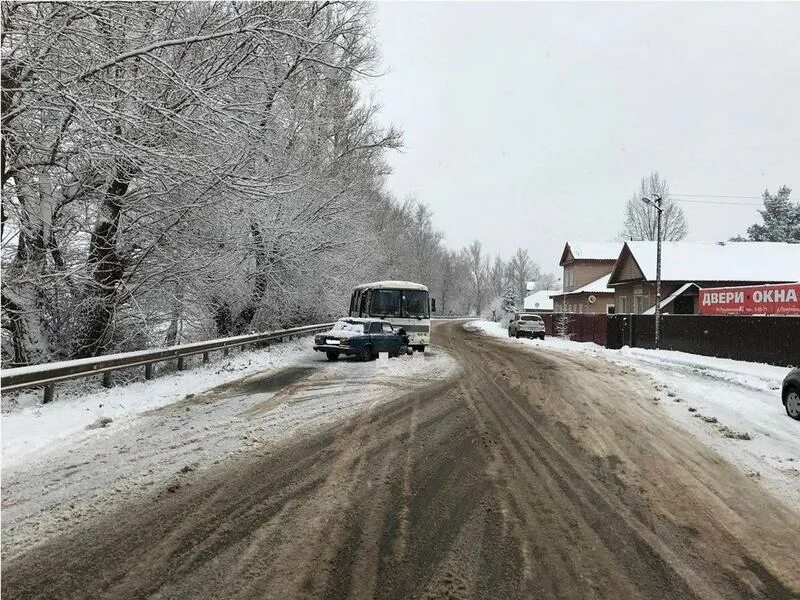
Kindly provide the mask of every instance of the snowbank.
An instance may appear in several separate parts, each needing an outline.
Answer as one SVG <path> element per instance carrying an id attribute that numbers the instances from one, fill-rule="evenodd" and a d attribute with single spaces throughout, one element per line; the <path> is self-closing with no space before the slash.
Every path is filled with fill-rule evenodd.
<path id="1" fill-rule="evenodd" d="M 221 384 L 244 377 L 252 373 L 287 365 L 308 348 L 309 338 L 274 345 L 267 349 L 250 351 L 154 379 L 108 389 L 102 388 L 91 389 L 86 379 L 57 385 L 57 400 L 46 405 L 41 405 L 41 391 L 22 392 L 13 403 L 5 397 L 1 420 L 2 438 L 1 442 L 2 462 L 4 468 L 23 462 L 31 455 L 46 449 L 51 449 L 69 438 L 92 435 L 91 426 L 102 419 L 112 419 L 114 429 L 125 427 L 135 415 L 175 402 L 188 394 L 196 394 Z"/>
<path id="2" fill-rule="evenodd" d="M 591 342 L 575 342 L 555 337 L 549 337 L 544 340 L 514 340 L 520 343 L 529 344 L 567 351 L 596 355 L 602 354 L 608 358 L 619 360 L 626 359 L 630 362 L 647 363 L 657 366 L 671 366 L 703 371 L 703 375 L 762 391 L 772 391 L 779 388 L 782 381 L 789 369 L 767 364 L 712 357 L 676 351 L 633 348 L 626 346 L 619 350 L 611 350 Z M 467 324 L 469 328 L 474 329 L 495 337 L 508 338 L 507 330 L 498 323 L 487 321 L 474 321 Z"/>

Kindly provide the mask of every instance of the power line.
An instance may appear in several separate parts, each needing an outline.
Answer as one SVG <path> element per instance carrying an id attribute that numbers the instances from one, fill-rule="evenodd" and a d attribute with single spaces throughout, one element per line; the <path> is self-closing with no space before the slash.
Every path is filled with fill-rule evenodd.
<path id="1" fill-rule="evenodd" d="M 670 196 L 676 196 L 700 198 L 714 198 L 737 199 L 762 199 L 761 196 L 730 195 L 721 195 L 699 194 L 690 194 L 670 193 Z"/>
<path id="2" fill-rule="evenodd" d="M 727 202 L 723 201 L 703 200 L 696 200 L 681 198 L 672 198 L 675 202 L 680 202 L 702 204 L 717 205 L 740 206 L 745 207 L 749 207 L 751 206 L 756 207 L 763 205 L 759 203 Z"/>

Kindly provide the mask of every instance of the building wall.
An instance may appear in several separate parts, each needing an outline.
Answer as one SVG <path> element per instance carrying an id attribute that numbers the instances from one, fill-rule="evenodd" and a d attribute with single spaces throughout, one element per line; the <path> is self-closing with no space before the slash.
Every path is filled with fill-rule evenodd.
<path id="1" fill-rule="evenodd" d="M 622 281 L 629 280 L 637 280 L 643 278 L 643 274 L 637 266 L 632 256 L 627 251 L 623 252 L 624 256 L 618 274 L 615 278 Z"/>
<path id="2" fill-rule="evenodd" d="M 569 292 L 584 286 L 610 273 L 613 269 L 615 261 L 595 261 L 576 260 L 564 266 L 563 280 L 564 291 Z"/>
<path id="3" fill-rule="evenodd" d="M 640 314 L 655 305 L 655 282 L 645 282 L 640 280 L 631 282 L 615 284 L 614 291 L 615 313 L 620 314 Z M 696 283 L 700 288 L 751 285 L 772 282 L 749 282 L 697 281 Z M 686 282 L 662 282 L 661 296 L 662 300 L 671 294 Z M 635 310 L 635 295 L 642 295 L 642 307 L 640 311 Z M 699 314 L 699 307 L 696 296 L 693 300 L 693 314 Z M 673 303 L 663 308 L 665 312 L 673 313 L 674 308 Z"/>
<path id="4" fill-rule="evenodd" d="M 643 282 L 639 281 L 616 285 L 614 297 L 615 310 L 617 314 L 626 313 L 628 314 L 632 313 L 639 314 L 654 306 L 656 297 L 655 284 Z M 674 292 L 681 284 L 662 283 L 661 288 L 661 296 L 662 300 Z M 636 311 L 636 296 L 641 296 L 640 309 Z"/>
<path id="5" fill-rule="evenodd" d="M 607 305 L 613 305 L 615 301 L 615 294 L 611 293 L 595 293 L 596 301 L 591 304 L 587 301 L 591 294 L 585 293 L 554 297 L 554 308 L 555 312 L 563 312 L 593 314 L 605 314 L 607 311 Z"/>

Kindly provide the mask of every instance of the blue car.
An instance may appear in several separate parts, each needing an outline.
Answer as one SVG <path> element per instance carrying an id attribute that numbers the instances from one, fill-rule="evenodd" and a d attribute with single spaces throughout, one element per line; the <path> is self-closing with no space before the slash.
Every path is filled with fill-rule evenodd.
<path id="1" fill-rule="evenodd" d="M 408 352 L 408 337 L 402 329 L 396 331 L 389 322 L 380 319 L 364 318 L 344 318 L 338 320 L 330 331 L 315 336 L 314 350 L 325 353 L 329 360 L 334 361 L 338 359 L 340 355 L 355 356 L 364 361 L 375 359 L 380 352 L 387 352 L 391 358 Z"/>

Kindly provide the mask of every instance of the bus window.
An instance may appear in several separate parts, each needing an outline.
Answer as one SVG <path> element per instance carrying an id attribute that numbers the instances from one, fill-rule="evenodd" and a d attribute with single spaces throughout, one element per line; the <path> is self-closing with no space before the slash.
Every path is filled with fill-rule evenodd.
<path id="1" fill-rule="evenodd" d="M 368 306 L 369 293 L 368 290 L 363 290 L 360 296 L 359 309 L 359 315 L 357 316 L 365 317 L 369 315 Z"/>
<path id="2" fill-rule="evenodd" d="M 358 317 L 359 290 L 355 290 L 352 295 L 350 305 L 349 312 L 349 316 L 354 317 Z"/>
<path id="3" fill-rule="evenodd" d="M 428 299 L 428 292 L 419 290 L 406 290 L 402 292 L 402 317 L 411 317 L 428 318 L 429 314 Z"/>
<path id="4" fill-rule="evenodd" d="M 376 289 L 372 291 L 372 295 L 369 316 L 393 317 L 397 317 L 401 316 L 401 291 L 388 289 Z"/>

